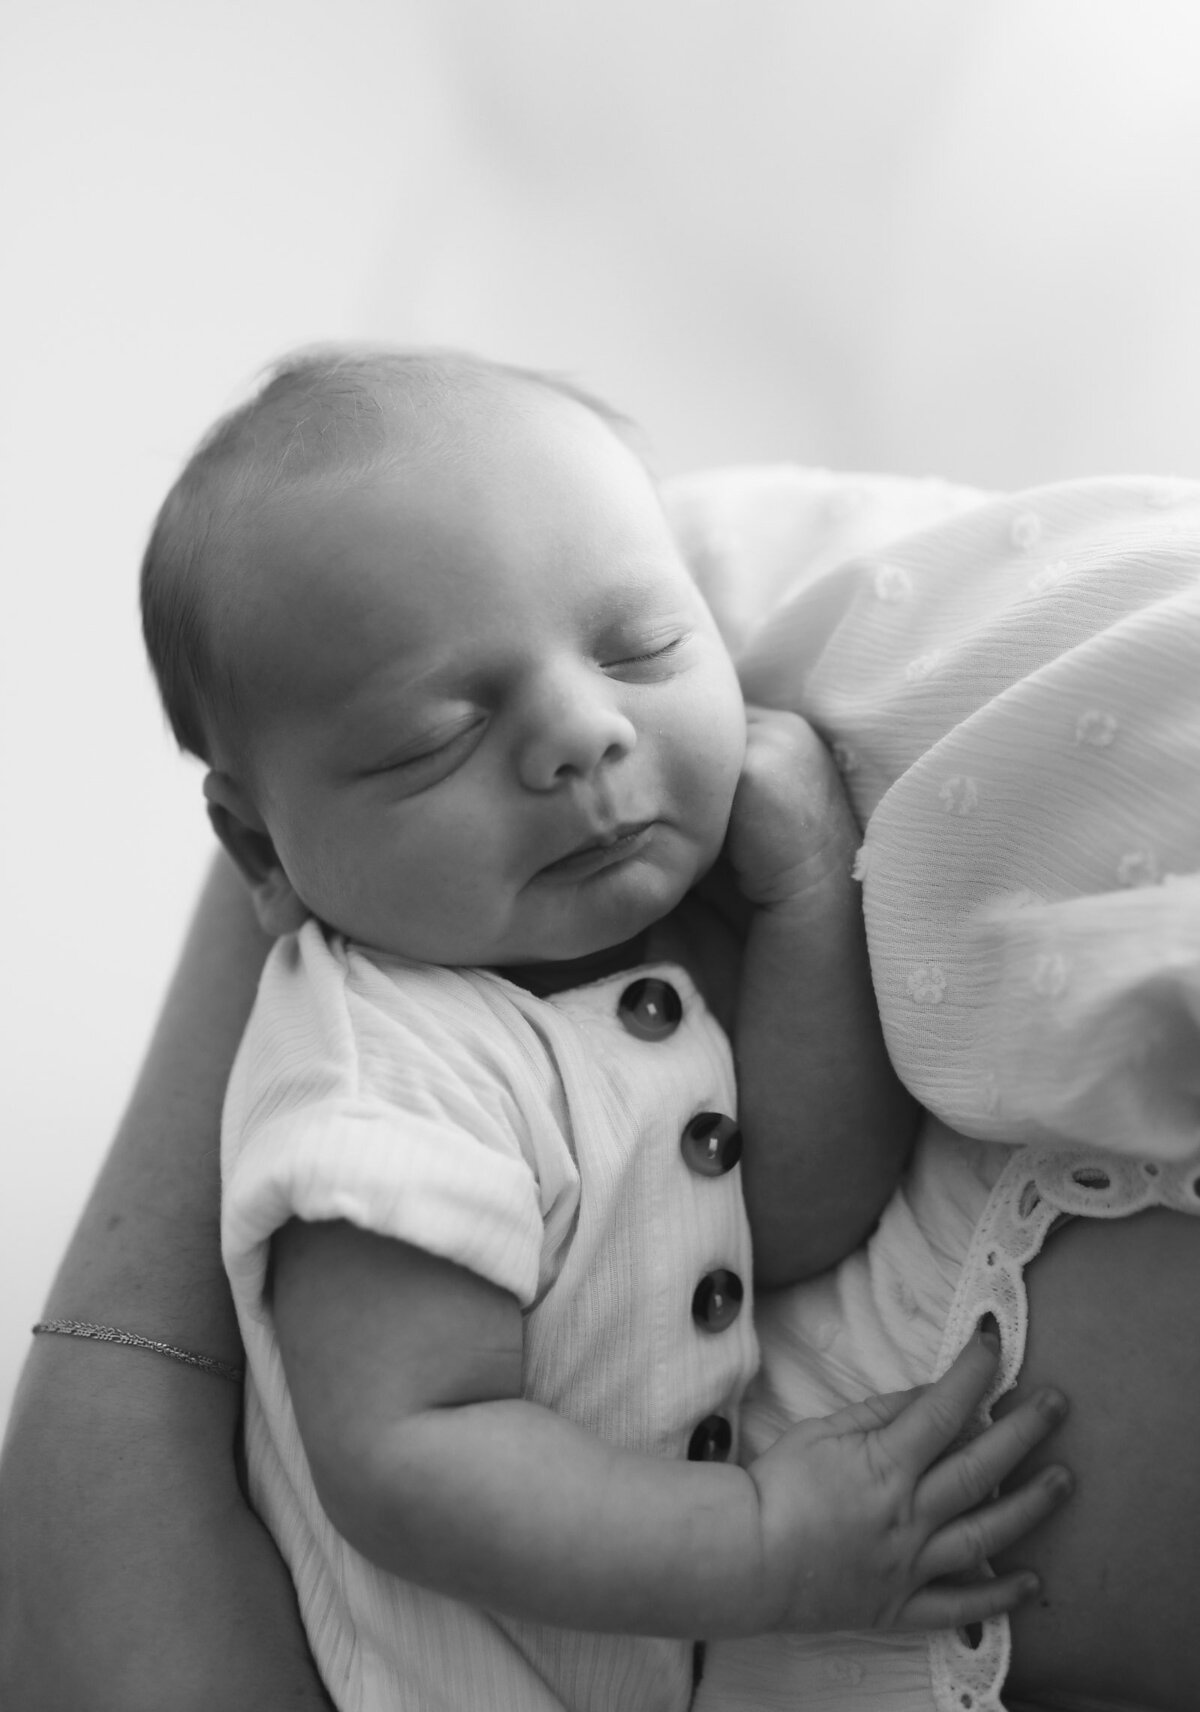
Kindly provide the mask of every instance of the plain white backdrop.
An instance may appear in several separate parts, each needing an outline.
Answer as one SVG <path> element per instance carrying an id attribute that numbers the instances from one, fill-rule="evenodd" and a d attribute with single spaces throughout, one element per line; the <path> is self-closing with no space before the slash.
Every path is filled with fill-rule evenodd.
<path id="1" fill-rule="evenodd" d="M 1200 474 L 1200 20 L 1188 0 L 619 0 L 79 0 L 43 0 L 0 19 L 0 238 L 6 337 L 0 400 L 0 509 L 5 1059 L 0 1250 L 0 1419 L 6 1413 L 29 1330 L 131 1082 L 209 849 L 196 769 L 172 750 L 142 660 L 135 601 L 137 562 L 152 512 L 192 441 L 270 357 L 295 343 L 339 336 L 456 344 L 569 371 L 644 423 L 662 470 L 778 459 L 1017 486 L 1102 470 Z"/>

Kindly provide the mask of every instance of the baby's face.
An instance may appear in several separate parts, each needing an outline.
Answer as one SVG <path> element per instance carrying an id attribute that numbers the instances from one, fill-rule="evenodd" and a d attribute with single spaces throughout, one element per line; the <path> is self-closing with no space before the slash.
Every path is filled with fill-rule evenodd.
<path id="1" fill-rule="evenodd" d="M 522 393 L 486 425 L 467 458 L 426 461 L 336 496 L 290 500 L 260 526 L 236 669 L 246 693 L 252 795 L 289 882 L 303 903 L 326 924 L 380 950 L 445 965 L 501 965 L 576 957 L 620 942 L 670 911 L 719 854 L 743 757 L 745 728 L 741 694 L 724 645 L 677 552 L 649 478 L 633 454 L 589 411 L 569 400 Z"/>

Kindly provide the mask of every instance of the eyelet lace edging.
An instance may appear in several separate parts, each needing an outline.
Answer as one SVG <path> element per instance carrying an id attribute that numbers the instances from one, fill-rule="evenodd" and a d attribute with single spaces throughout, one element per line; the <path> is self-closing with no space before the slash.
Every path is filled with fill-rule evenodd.
<path id="1" fill-rule="evenodd" d="M 1200 1171 L 1195 1162 L 1171 1165 L 1090 1152 L 1024 1148 L 1017 1150 L 995 1183 L 971 1242 L 944 1332 L 934 1377 L 940 1376 L 973 1334 L 982 1316 L 993 1315 L 1000 1331 L 1001 1355 L 996 1378 L 970 1430 L 971 1437 L 990 1422 L 993 1404 L 1016 1383 L 1024 1357 L 1029 1315 L 1023 1269 L 1037 1256 L 1054 1225 L 1064 1217 L 1122 1218 L 1157 1204 L 1193 1214 L 1200 1213 Z M 939 1631 L 930 1636 L 931 1675 L 937 1712 L 1005 1712 L 1000 1696 L 1010 1663 L 1010 1631 L 1007 1616 L 988 1619 L 971 1636 L 957 1630 Z"/>

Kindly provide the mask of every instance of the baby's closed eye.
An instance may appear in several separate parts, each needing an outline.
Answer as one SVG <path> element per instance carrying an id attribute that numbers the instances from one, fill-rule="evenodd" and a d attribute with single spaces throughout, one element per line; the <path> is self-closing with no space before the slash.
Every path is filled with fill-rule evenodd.
<path id="1" fill-rule="evenodd" d="M 478 710 L 431 727 L 357 770 L 360 779 L 396 778 L 414 788 L 423 788 L 452 772 L 470 756 L 487 726 L 487 716 Z"/>
<path id="2" fill-rule="evenodd" d="M 654 670 L 672 663 L 689 639 L 689 633 L 676 631 L 663 640 L 649 638 L 628 640 L 609 647 L 601 660 L 602 669 L 611 674 L 630 675 L 652 674 Z"/>

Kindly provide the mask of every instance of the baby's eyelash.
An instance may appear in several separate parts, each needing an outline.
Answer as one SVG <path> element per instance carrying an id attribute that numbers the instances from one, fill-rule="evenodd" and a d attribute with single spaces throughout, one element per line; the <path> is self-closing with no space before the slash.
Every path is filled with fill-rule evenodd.
<path id="1" fill-rule="evenodd" d="M 618 666 L 645 663 L 667 655 L 679 647 L 683 637 L 675 637 L 660 647 L 641 653 L 630 656 L 624 656 L 608 664 Z"/>
<path id="2" fill-rule="evenodd" d="M 402 757 L 389 764 L 388 770 L 399 770 L 416 767 L 422 763 L 436 758 L 455 739 L 449 739 L 418 753 Z"/>
<path id="3" fill-rule="evenodd" d="M 365 770 L 363 777 L 376 777 L 418 768 L 423 764 L 437 761 L 462 740 L 470 737 L 477 732 L 480 721 L 476 720 L 455 730 L 418 752 L 394 757 L 379 765 Z"/>

